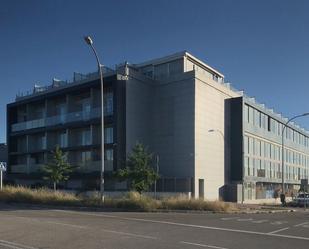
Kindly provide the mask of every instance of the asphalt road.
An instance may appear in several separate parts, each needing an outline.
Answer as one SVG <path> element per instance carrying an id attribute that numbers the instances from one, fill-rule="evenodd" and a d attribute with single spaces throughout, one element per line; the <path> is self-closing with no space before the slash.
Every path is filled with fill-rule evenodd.
<path id="1" fill-rule="evenodd" d="M 139 249 L 143 248 L 152 249 L 182 248 L 186 249 L 190 248 L 237 249 L 261 248 L 266 249 L 275 248 L 286 249 L 284 248 L 302 249 L 309 248 L 309 212 L 282 213 L 272 214 L 207 214 L 173 213 L 123 213 L 95 212 L 42 209 L 31 209 L 15 208 L 11 206 L 0 207 L 0 248 L 27 249 L 41 249 L 45 248 L 66 249 L 97 249 Z"/>

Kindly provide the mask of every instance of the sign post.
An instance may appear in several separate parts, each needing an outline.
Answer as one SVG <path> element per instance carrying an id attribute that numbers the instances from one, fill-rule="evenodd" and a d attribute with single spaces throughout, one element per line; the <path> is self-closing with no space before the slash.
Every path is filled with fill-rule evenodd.
<path id="1" fill-rule="evenodd" d="M 0 162 L 0 190 L 2 190 L 3 186 L 3 171 L 6 171 L 6 162 Z"/>

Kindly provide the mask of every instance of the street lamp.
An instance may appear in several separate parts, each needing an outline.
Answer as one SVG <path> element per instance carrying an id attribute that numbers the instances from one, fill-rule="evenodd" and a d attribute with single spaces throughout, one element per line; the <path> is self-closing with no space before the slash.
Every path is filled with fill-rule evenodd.
<path id="1" fill-rule="evenodd" d="M 284 125 L 283 123 L 282 134 L 282 149 L 281 154 L 282 152 L 282 158 L 281 156 L 282 160 L 282 194 L 285 195 L 285 191 L 284 176 L 284 133 L 285 129 L 289 123 L 295 119 L 300 117 L 307 116 L 309 115 L 309 113 L 302 113 L 304 114 L 297 115 L 289 119 L 288 120 Z"/>
<path id="2" fill-rule="evenodd" d="M 211 133 L 214 132 L 218 132 L 222 137 L 224 141 L 225 139 L 223 132 L 217 129 L 211 129 L 207 131 Z"/>
<path id="3" fill-rule="evenodd" d="M 100 184 L 100 197 L 103 202 L 104 202 L 104 173 L 105 169 L 104 164 L 104 93 L 103 74 L 101 64 L 99 60 L 98 55 L 93 45 L 93 42 L 90 36 L 85 36 L 84 39 L 86 43 L 90 46 L 96 58 L 97 63 L 98 67 L 98 71 L 100 75 L 101 91 L 101 165 Z"/>

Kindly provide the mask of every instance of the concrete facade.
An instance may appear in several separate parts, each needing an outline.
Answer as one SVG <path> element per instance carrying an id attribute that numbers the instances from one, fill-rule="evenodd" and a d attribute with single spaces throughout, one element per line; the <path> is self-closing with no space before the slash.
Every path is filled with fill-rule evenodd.
<path id="1" fill-rule="evenodd" d="M 219 191 L 226 183 L 225 174 L 227 159 L 226 155 L 229 149 L 226 144 L 226 133 L 229 133 L 225 128 L 225 99 L 231 98 L 239 96 L 239 94 L 234 92 L 225 86 L 221 85 L 214 81 L 197 72 L 196 74 L 195 87 L 195 180 L 195 189 L 198 189 L 199 179 L 204 180 L 204 187 L 205 197 L 209 199 L 219 199 L 220 197 Z M 215 130 L 216 132 L 210 134 L 209 130 Z"/>

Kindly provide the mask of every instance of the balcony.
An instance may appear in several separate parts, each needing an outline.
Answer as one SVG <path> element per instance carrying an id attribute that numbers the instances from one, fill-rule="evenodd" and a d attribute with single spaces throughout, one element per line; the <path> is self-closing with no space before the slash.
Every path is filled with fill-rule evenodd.
<path id="1" fill-rule="evenodd" d="M 27 174 L 37 172 L 39 172 L 44 165 L 45 164 L 32 164 L 31 166 L 26 164 L 20 164 L 16 165 L 11 165 L 10 168 L 11 169 L 11 173 L 22 173 Z"/>
<path id="2" fill-rule="evenodd" d="M 77 164 L 78 168 L 77 167 L 77 172 L 82 173 L 99 172 L 101 171 L 101 161 L 90 161 L 86 162 L 82 162 Z M 113 171 L 113 161 L 109 160 L 110 161 L 105 161 L 104 167 L 105 165 L 105 170 L 106 172 L 110 172 Z"/>
<path id="3" fill-rule="evenodd" d="M 51 126 L 68 123 L 73 122 L 82 121 L 86 121 L 91 119 L 100 117 L 101 115 L 101 108 L 94 108 L 93 110 L 87 111 L 74 112 L 63 115 L 59 115 L 40 119 L 23 122 L 18 123 L 11 125 L 11 130 L 12 132 L 16 132 L 29 129 L 33 129 L 38 128 Z"/>
<path id="4" fill-rule="evenodd" d="M 18 164 L 14 165 L 10 165 L 11 173 L 21 173 L 25 174 L 34 173 L 39 173 L 44 164 L 33 164 L 29 165 L 25 164 Z M 80 173 L 100 172 L 101 170 L 101 161 L 88 161 L 86 162 L 82 162 L 74 164 L 70 164 L 73 166 L 79 167 L 75 170 Z M 105 161 L 105 172 L 109 172 L 113 171 L 113 161 L 111 160 L 107 160 L 109 161 Z"/>

